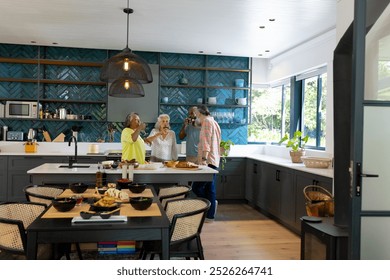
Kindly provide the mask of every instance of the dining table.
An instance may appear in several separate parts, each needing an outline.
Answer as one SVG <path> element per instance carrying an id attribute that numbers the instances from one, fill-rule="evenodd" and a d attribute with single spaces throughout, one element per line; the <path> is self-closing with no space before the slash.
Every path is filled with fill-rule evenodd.
<path id="1" fill-rule="evenodd" d="M 80 211 L 86 211 L 91 209 L 91 200 L 96 194 L 89 188 L 85 193 L 85 200 L 80 206 L 76 206 L 68 212 L 59 212 L 51 205 L 34 221 L 27 227 L 27 259 L 36 259 L 38 244 L 79 243 L 86 243 L 110 241 L 126 241 L 130 240 L 139 241 L 143 241 L 152 240 L 161 242 L 162 254 L 162 259 L 169 259 L 169 232 L 170 222 L 153 188 L 147 187 L 144 192 L 146 197 L 153 197 L 153 203 L 147 210 L 135 210 L 128 201 L 122 201 L 118 202 L 119 211 L 117 217 L 111 216 L 108 220 L 102 219 L 90 222 L 87 220 L 83 221 L 80 216 Z M 131 196 L 142 196 L 142 194 L 128 195 Z"/>

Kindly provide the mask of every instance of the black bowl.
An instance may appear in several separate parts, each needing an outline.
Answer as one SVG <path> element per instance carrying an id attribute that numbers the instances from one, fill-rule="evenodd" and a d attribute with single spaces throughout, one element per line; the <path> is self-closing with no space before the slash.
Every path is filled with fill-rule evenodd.
<path id="1" fill-rule="evenodd" d="M 57 198 L 52 200 L 52 204 L 55 209 L 60 212 L 67 212 L 71 210 L 75 207 L 76 203 L 76 199 L 72 198 Z"/>
<path id="2" fill-rule="evenodd" d="M 117 189 L 121 190 L 122 189 L 127 189 L 132 182 L 128 179 L 118 179 L 117 182 Z"/>
<path id="3" fill-rule="evenodd" d="M 90 212 L 81 211 L 80 214 L 80 216 L 84 219 L 90 219 L 94 214 Z"/>
<path id="4" fill-rule="evenodd" d="M 72 183 L 69 185 L 71 190 L 73 191 L 71 192 L 78 193 L 82 193 L 86 191 L 88 187 L 88 185 L 84 183 Z"/>
<path id="5" fill-rule="evenodd" d="M 109 189 L 106 187 L 101 187 L 103 188 L 98 188 L 99 195 L 100 194 L 102 195 L 105 194 L 105 192 Z"/>
<path id="6" fill-rule="evenodd" d="M 133 197 L 135 198 L 130 198 L 130 203 L 134 209 L 139 210 L 144 210 L 148 209 L 151 205 L 153 201 L 153 199 L 149 197 Z"/>
<path id="7" fill-rule="evenodd" d="M 147 185 L 145 184 L 141 184 L 133 183 L 128 185 L 128 189 L 133 193 L 142 193 L 145 189 Z"/>
<path id="8" fill-rule="evenodd" d="M 110 218 L 112 214 L 110 213 L 103 212 L 99 213 L 99 214 L 102 219 L 106 219 Z"/>

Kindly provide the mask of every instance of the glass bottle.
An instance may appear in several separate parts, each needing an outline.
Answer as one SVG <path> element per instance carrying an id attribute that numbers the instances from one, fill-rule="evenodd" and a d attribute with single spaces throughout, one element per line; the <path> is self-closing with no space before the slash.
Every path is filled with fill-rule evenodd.
<path id="1" fill-rule="evenodd" d="M 96 173 L 96 186 L 97 188 L 101 188 L 103 185 L 103 174 L 101 170 L 101 165 L 99 161 L 98 165 L 98 169 Z"/>

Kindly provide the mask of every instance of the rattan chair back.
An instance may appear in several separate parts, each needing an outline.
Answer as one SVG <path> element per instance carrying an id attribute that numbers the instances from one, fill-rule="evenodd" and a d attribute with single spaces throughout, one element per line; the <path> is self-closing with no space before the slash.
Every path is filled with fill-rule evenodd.
<path id="1" fill-rule="evenodd" d="M 210 203 L 208 200 L 201 198 L 194 198 L 192 199 L 181 199 L 171 200 L 167 202 L 166 209 L 166 213 L 168 218 L 171 222 L 171 227 L 170 238 L 171 244 L 188 240 L 200 235 L 203 225 L 206 213 L 210 207 Z"/>
<path id="2" fill-rule="evenodd" d="M 30 185 L 26 187 L 25 186 L 24 191 L 27 201 L 41 203 L 43 203 L 47 205 L 50 205 L 55 197 L 61 194 L 64 190 L 65 189 L 56 186 L 42 185 Z"/>
<path id="3" fill-rule="evenodd" d="M 45 210 L 46 206 L 45 204 L 36 203 L 32 202 L 6 202 L 0 204 L 0 249 L 15 254 L 24 254 L 25 256 L 27 241 L 26 228 Z"/>
<path id="4" fill-rule="evenodd" d="M 307 215 L 310 216 L 314 216 L 321 217 L 330 216 L 330 217 L 334 216 L 334 200 L 333 196 L 329 191 L 322 187 L 317 185 L 308 185 L 303 189 L 303 193 L 305 198 L 306 203 L 305 203 Z"/>
<path id="5" fill-rule="evenodd" d="M 189 194 L 192 189 L 190 186 L 184 185 L 175 185 L 167 187 L 161 188 L 160 188 L 158 196 L 161 203 L 164 209 L 166 205 L 167 201 L 174 200 L 172 199 L 186 198 Z"/>

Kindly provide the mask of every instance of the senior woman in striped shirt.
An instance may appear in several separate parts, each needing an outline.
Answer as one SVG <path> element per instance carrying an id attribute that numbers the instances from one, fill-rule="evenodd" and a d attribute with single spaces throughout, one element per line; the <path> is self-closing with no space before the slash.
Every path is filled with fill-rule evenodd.
<path id="1" fill-rule="evenodd" d="M 221 131 L 220 127 L 211 115 L 207 107 L 203 105 L 195 109 L 195 113 L 201 124 L 201 128 L 199 137 L 198 152 L 198 164 L 210 166 L 208 167 L 218 170 L 220 159 L 220 153 Z M 211 205 L 206 217 L 206 222 L 212 222 L 215 218 L 217 202 L 216 199 L 216 174 L 214 174 L 212 182 L 194 182 L 192 186 L 193 191 L 197 196 L 205 198 L 210 201 Z"/>

